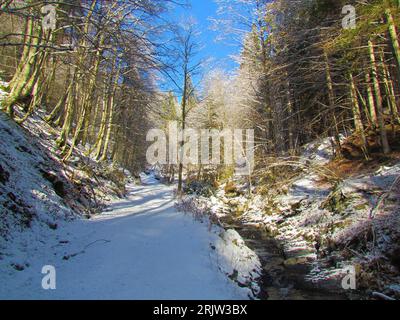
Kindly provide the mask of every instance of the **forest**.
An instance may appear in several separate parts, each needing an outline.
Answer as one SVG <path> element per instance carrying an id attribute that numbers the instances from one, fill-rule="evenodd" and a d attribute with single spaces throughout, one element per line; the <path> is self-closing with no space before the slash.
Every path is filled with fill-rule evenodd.
<path id="1" fill-rule="evenodd" d="M 174 228 L 172 211 L 184 212 L 224 230 L 223 241 L 243 245 L 229 246 L 212 245 L 214 253 L 223 255 L 223 273 L 243 289 L 239 294 L 230 285 L 224 298 L 279 299 L 367 299 L 392 300 L 400 298 L 400 269 L 399 256 L 400 222 L 397 216 L 400 203 L 400 0 L 212 0 L 216 12 L 206 20 L 217 41 L 238 49 L 226 59 L 236 66 L 230 69 L 206 56 L 200 35 L 205 32 L 191 12 L 191 4 L 184 0 L 70 0 L 66 1 L 2 0 L 0 6 L 0 95 L 2 144 L 0 162 L 0 238 L 13 237 L 13 226 L 30 226 L 36 220 L 57 228 L 59 216 L 53 216 L 36 203 L 49 201 L 63 212 L 97 218 L 108 207 L 122 215 L 110 194 L 128 198 L 132 208 L 152 208 L 155 198 L 172 197 L 170 228 Z M 216 132 L 241 129 L 252 130 L 253 167 L 243 177 L 235 174 L 235 156 L 228 162 L 183 162 L 185 138 L 178 138 L 179 149 L 168 154 L 165 162 L 149 162 L 149 148 L 155 141 L 148 133 L 155 128 L 165 133 L 164 143 L 176 140 L 177 131 L 171 129 L 171 123 L 177 124 L 179 130 L 206 130 Z M 24 189 L 24 162 L 11 151 L 12 137 L 20 139 L 20 130 L 28 133 L 24 148 L 38 144 L 37 149 L 23 152 L 32 161 L 38 161 L 40 181 Z M 178 290 L 161 296 L 143 293 L 145 298 L 218 298 L 212 285 L 203 295 L 181 296 Z M 357 275 L 357 289 L 343 290 L 343 273 L 350 264 Z M 144 182 L 143 199 L 136 203 L 130 197 L 130 187 Z M 108 237 L 128 227 L 122 225 L 93 243 L 113 243 Z M 15 283 L 5 276 L 0 276 L 11 287 L 0 289 L 0 298 L 13 291 Z M 43 183 L 54 189 L 55 195 L 39 197 L 34 191 L 45 189 Z M 29 269 L 24 262 L 16 262 L 11 260 L 1 268 Z M 218 159 L 229 151 L 227 137 L 218 147 Z M 93 267 L 83 255 L 91 245 L 78 254 L 88 271 Z M 118 298 L 143 298 L 128 290 Z M 80 298 L 78 287 L 70 285 L 71 296 Z M 134 229 L 151 221 L 131 220 Z M 45 152 L 44 160 L 33 160 L 37 152 Z M 176 10 L 186 11 L 185 17 L 176 17 Z M 62 258 L 68 261 L 76 256 L 72 252 Z M 97 297 L 98 291 L 87 290 L 87 294 Z M 102 251 L 111 262 L 116 257 Z M 225 258 L 230 251 L 237 260 Z M 59 298 L 70 298 L 67 293 L 61 292 Z M 246 255 L 251 257 L 251 262 L 240 260 Z M 52 298 L 38 293 L 35 298 Z M 154 197 L 144 201 L 153 191 Z M 166 189 L 157 189 L 160 182 Z M 141 247 L 138 252 L 148 255 Z"/>

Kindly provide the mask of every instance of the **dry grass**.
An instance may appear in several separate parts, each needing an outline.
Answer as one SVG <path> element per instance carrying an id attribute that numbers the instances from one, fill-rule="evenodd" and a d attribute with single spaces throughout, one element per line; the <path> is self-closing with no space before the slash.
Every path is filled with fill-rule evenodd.
<path id="1" fill-rule="evenodd" d="M 333 160 L 325 166 L 325 167 L 335 174 L 338 178 L 343 179 L 354 177 L 359 175 L 363 175 L 377 171 L 381 166 L 391 165 L 400 161 L 400 152 L 398 151 L 392 153 L 388 156 L 381 154 L 375 154 L 373 158 L 369 160 L 362 159 L 356 160 L 351 160 L 342 158 Z"/>

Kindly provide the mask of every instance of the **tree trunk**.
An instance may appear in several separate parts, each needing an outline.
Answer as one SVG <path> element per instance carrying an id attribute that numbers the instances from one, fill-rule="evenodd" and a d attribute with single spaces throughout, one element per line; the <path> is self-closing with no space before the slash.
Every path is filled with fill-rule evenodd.
<path id="1" fill-rule="evenodd" d="M 100 39 L 99 45 L 99 49 L 97 50 L 92 77 L 91 77 L 88 86 L 87 84 L 87 89 L 86 94 L 83 95 L 82 108 L 81 106 L 82 112 L 78 118 L 78 122 L 71 145 L 69 151 L 64 158 L 64 161 L 68 159 L 71 155 L 75 147 L 78 143 L 78 140 L 82 132 L 83 125 L 86 120 L 86 118 L 90 116 L 89 111 L 89 106 L 91 102 L 91 99 L 94 93 L 95 88 L 95 84 L 99 70 L 100 62 L 103 50 L 101 49 L 103 45 L 104 38 L 103 34 Z"/>
<path id="2" fill-rule="evenodd" d="M 29 49 L 26 60 L 20 62 L 24 64 L 20 68 L 21 71 L 17 73 L 12 81 L 13 83 L 10 94 L 2 103 L 4 108 L 9 116 L 12 118 L 14 117 L 14 111 L 13 107 L 18 101 L 22 100 L 24 94 L 25 95 L 31 91 L 35 83 L 32 77 L 32 68 L 35 75 L 35 63 L 37 58 L 37 54 L 41 28 L 39 27 L 34 27 L 34 23 L 29 18 L 29 38 L 32 39 L 29 45 Z M 40 32 L 35 32 L 34 36 L 34 29 Z"/>
<path id="3" fill-rule="evenodd" d="M 69 135 L 72 124 L 73 118 L 74 109 L 75 89 L 75 84 L 77 77 L 77 66 L 75 66 L 73 72 L 73 74 L 68 92 L 67 99 L 66 98 L 65 108 L 66 112 L 64 122 L 59 136 L 57 140 L 57 145 L 64 148 Z"/>
<path id="4" fill-rule="evenodd" d="M 340 155 L 341 153 L 341 147 L 340 134 L 338 126 L 337 119 L 335 112 L 335 96 L 331 74 L 331 73 L 328 56 L 326 52 L 324 52 L 326 78 L 328 90 L 329 109 L 329 114 L 331 114 L 333 119 L 334 127 L 331 126 L 330 130 L 331 134 L 334 138 L 335 142 L 334 150 L 336 155 Z"/>
<path id="5" fill-rule="evenodd" d="M 388 7 L 385 12 L 388 25 L 391 42 L 394 55 L 397 65 L 398 71 L 400 77 L 400 47 L 396 29 L 396 27 L 393 16 L 390 9 Z"/>
<path id="6" fill-rule="evenodd" d="M 368 43 L 369 49 L 370 59 L 372 74 L 372 79 L 374 86 L 376 105 L 377 117 L 380 134 L 382 147 L 384 154 L 389 154 L 391 151 L 390 146 L 388 140 L 384 117 L 383 108 L 382 98 L 379 80 L 378 69 L 376 63 L 376 61 L 373 42 L 370 39 Z"/>
<path id="7" fill-rule="evenodd" d="M 107 154 L 112 131 L 113 127 L 114 114 L 115 106 L 114 98 L 115 96 L 119 78 L 119 68 L 115 77 L 115 81 L 113 87 L 113 91 L 110 100 L 110 109 L 106 135 L 102 154 L 100 161 L 105 161 L 107 158 Z"/>
<path id="8" fill-rule="evenodd" d="M 13 77 L 9 84 L 9 87 L 12 88 L 16 85 L 15 84 L 20 76 L 23 69 L 28 60 L 28 57 L 30 49 L 30 45 L 32 40 L 33 30 L 33 20 L 31 17 L 27 17 L 26 20 L 25 24 L 24 41 L 24 45 L 23 52 Z"/>
<path id="9" fill-rule="evenodd" d="M 186 110 L 188 95 L 188 71 L 187 66 L 185 66 L 184 77 L 184 84 L 182 102 L 182 132 L 185 130 L 186 126 Z M 184 150 L 183 149 L 184 143 L 182 140 L 180 143 L 180 148 L 178 179 L 178 194 L 180 195 L 182 194 L 183 184 L 183 159 L 184 153 L 183 155 Z M 183 141 L 183 137 L 181 137 L 182 139 Z"/>
<path id="10" fill-rule="evenodd" d="M 367 143 L 363 125 L 359 102 L 358 103 L 357 91 L 356 87 L 352 73 L 349 74 L 350 82 L 350 93 L 352 108 L 354 121 L 355 129 L 356 133 L 359 134 L 362 141 L 362 147 L 364 152 L 367 158 Z"/>
<path id="11" fill-rule="evenodd" d="M 378 123 L 377 117 L 375 104 L 372 86 L 371 85 L 371 79 L 369 67 L 366 73 L 366 81 L 367 91 L 368 101 L 369 113 L 369 117 L 370 123 L 373 128 L 376 128 L 376 124 Z"/>

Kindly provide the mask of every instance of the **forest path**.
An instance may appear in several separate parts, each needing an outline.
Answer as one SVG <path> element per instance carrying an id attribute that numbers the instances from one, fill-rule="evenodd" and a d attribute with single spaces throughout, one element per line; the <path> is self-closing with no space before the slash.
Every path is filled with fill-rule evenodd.
<path id="1" fill-rule="evenodd" d="M 90 220 L 80 220 L 60 226 L 56 232 L 56 236 L 34 248 L 34 257 L 31 248 L 27 251 L 29 266 L 21 271 L 14 270 L 1 276 L 0 297 L 8 299 L 12 298 L 27 299 L 239 299 L 246 298 L 237 288 L 235 284 L 220 272 L 210 258 L 210 234 L 206 225 L 195 221 L 191 216 L 178 212 L 174 207 L 173 188 L 160 184 L 151 176 L 143 176 L 142 186 L 129 186 L 129 197 L 111 205 L 106 212 Z M 42 277 L 41 270 L 44 265 L 53 265 L 56 271 L 56 290 L 46 290 L 42 289 Z"/>

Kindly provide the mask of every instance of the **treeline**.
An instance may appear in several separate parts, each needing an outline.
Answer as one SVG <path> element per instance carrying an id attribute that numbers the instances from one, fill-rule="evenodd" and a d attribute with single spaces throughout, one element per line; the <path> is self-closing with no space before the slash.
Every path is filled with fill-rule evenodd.
<path id="1" fill-rule="evenodd" d="M 177 1 L 171 0 L 10 1 L 1 1 L 0 18 L 0 69 L 4 73 L 1 77 L 9 82 L 7 98 L 1 102 L 2 109 L 21 124 L 36 110 L 46 110 L 45 120 L 61 129 L 57 143 L 64 160 L 68 160 L 77 145 L 85 146 L 87 153 L 100 161 L 108 159 L 134 170 L 146 164 L 146 133 L 151 126 L 167 129 L 169 121 L 178 121 L 180 128 L 222 129 L 226 128 L 255 129 L 257 164 L 260 171 L 267 165 L 265 159 L 298 155 L 302 145 L 318 138 L 332 137 L 332 146 L 338 156 L 346 152 L 342 137 L 352 135 L 363 156 L 368 159 L 374 151 L 386 154 L 397 147 L 400 121 L 400 57 L 399 34 L 400 9 L 398 0 L 367 0 L 362 2 L 351 0 L 216 0 L 219 8 L 215 26 L 221 34 L 240 42 L 242 49 L 237 59 L 239 67 L 233 75 L 217 69 L 204 76 L 201 90 L 196 82 L 203 64 L 196 56 L 199 49 L 196 27 L 189 21 L 181 28 L 167 27 L 163 14 Z M 163 67 L 169 70 L 167 81 L 175 83 L 178 94 L 161 94 L 157 88 L 157 75 Z M 55 30 L 45 28 L 43 21 L 50 17 L 49 5 L 55 7 L 57 21 Z M 200 164 L 185 168 L 200 178 L 209 170 Z M 165 169 L 172 178 L 177 172 L 182 176 L 183 167 L 172 165 Z M 351 21 L 352 7 L 356 16 L 355 25 L 342 23 Z M 166 29 L 174 31 L 169 40 L 162 36 Z M 218 172 L 224 171 L 227 167 L 220 165 Z M 175 43 L 167 48 L 166 42 Z"/>
<path id="2" fill-rule="evenodd" d="M 214 21 L 217 30 L 221 30 L 242 40 L 242 50 L 238 59 L 240 67 L 231 80 L 225 75 L 215 77 L 208 86 L 210 105 L 218 105 L 229 112 L 229 119 L 238 118 L 242 127 L 256 128 L 257 150 L 259 158 L 266 157 L 297 155 L 301 146 L 317 138 L 332 137 L 332 144 L 338 155 L 343 152 L 342 135 L 353 135 L 366 159 L 372 151 L 388 154 L 398 144 L 400 100 L 400 53 L 399 40 L 400 4 L 398 0 L 370 0 L 366 1 L 338 0 L 258 0 L 238 1 L 218 0 L 220 16 Z M 354 12 L 356 20 L 351 19 Z"/>
<path id="3" fill-rule="evenodd" d="M 266 17 L 268 32 L 264 38 L 262 30 L 258 29 L 258 38 L 262 43 L 258 47 L 263 75 L 259 82 L 267 92 L 265 103 L 268 107 L 265 116 L 272 120 L 266 131 L 271 140 L 270 148 L 279 154 L 286 151 L 296 150 L 301 144 L 316 137 L 329 135 L 333 137 L 337 152 L 341 153 L 340 134 L 348 134 L 355 131 L 361 139 L 366 158 L 369 148 L 367 136 L 375 132 L 379 133 L 379 144 L 385 155 L 391 151 L 388 134 L 394 134 L 392 127 L 399 125 L 399 100 L 400 52 L 397 26 L 399 21 L 399 2 L 386 0 L 360 2 L 356 1 L 336 1 L 320 0 L 295 1 L 279 0 L 270 5 Z M 354 13 L 356 17 L 355 25 L 351 25 L 347 19 Z M 245 53 L 245 61 L 249 60 Z M 253 45 L 257 47 L 257 41 Z"/>
<path id="4" fill-rule="evenodd" d="M 12 118 L 21 124 L 36 110 L 42 109 L 46 111 L 45 121 L 61 129 L 56 142 L 65 161 L 70 158 L 75 147 L 80 144 L 86 147 L 86 153 L 100 161 L 109 159 L 129 169 L 136 170 L 145 163 L 146 134 L 148 123 L 146 115 L 156 93 L 154 74 L 162 68 L 159 58 L 162 53 L 162 47 L 157 42 L 166 26 L 162 16 L 172 1 L 158 0 L 136 0 L 116 1 L 94 0 L 48 1 L 9 1 L 1 1 L 0 20 L 0 61 L 3 79 L 9 82 L 7 98 L 1 102 L 2 109 Z"/>

